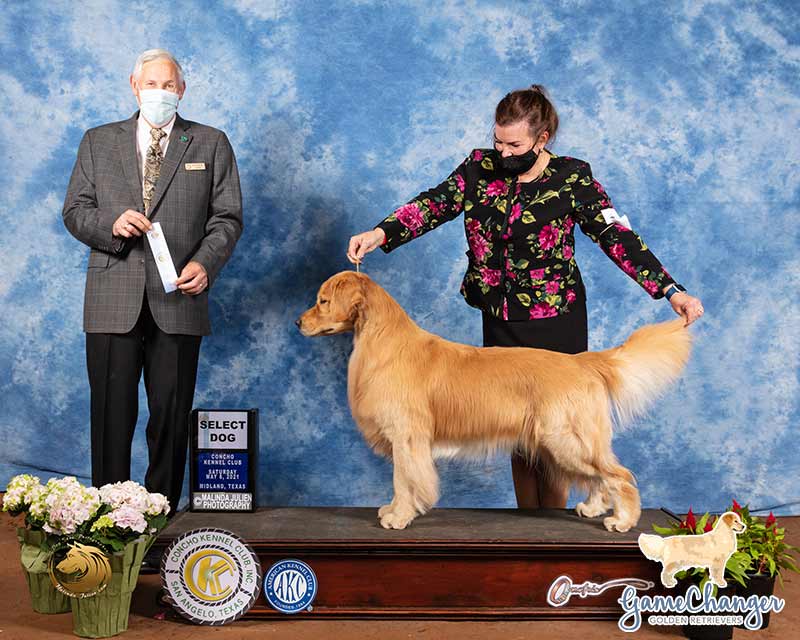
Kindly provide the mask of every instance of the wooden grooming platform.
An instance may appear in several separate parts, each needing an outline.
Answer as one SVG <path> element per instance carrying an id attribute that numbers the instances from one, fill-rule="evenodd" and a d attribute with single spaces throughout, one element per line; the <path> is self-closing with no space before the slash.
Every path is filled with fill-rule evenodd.
<path id="1" fill-rule="evenodd" d="M 653 581 L 656 586 L 648 595 L 663 592 L 659 579 L 660 564 L 647 560 L 636 545 L 639 533 L 652 533 L 651 523 L 665 524 L 669 518 L 657 510 L 645 510 L 636 529 L 624 534 L 606 532 L 601 518 L 581 519 L 572 510 L 436 509 L 417 519 L 406 530 L 384 530 L 378 523 L 376 508 L 324 507 L 261 508 L 254 513 L 178 513 L 158 538 L 156 548 L 165 549 L 175 537 L 191 529 L 211 527 L 230 530 L 249 542 L 259 556 L 264 574 L 278 559 L 297 558 L 311 565 L 320 585 L 311 611 L 288 616 L 273 610 L 262 593 L 246 617 L 252 619 L 349 618 L 524 619 L 619 619 L 621 587 L 585 599 L 573 594 L 565 606 L 554 608 L 546 602 L 547 591 L 556 577 L 567 574 L 575 585 L 587 581 L 598 583 L 621 578 L 637 578 Z"/>

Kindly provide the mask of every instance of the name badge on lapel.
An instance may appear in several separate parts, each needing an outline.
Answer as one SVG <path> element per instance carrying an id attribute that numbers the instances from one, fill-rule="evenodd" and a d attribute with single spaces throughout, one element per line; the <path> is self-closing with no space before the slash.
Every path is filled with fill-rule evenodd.
<path id="1" fill-rule="evenodd" d="M 185 163 L 185 170 L 190 171 L 199 171 L 206 170 L 206 166 L 204 162 L 197 163 Z"/>

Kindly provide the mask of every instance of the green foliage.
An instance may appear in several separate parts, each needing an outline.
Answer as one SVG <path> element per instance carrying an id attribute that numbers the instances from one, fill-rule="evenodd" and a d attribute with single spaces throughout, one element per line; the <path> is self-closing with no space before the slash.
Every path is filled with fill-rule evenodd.
<path id="1" fill-rule="evenodd" d="M 781 570 L 787 570 L 800 573 L 800 569 L 794 556 L 800 549 L 785 542 L 785 529 L 778 526 L 777 520 L 772 513 L 765 519 L 750 514 L 749 505 L 741 506 L 734 500 L 728 510 L 737 513 L 746 527 L 745 531 L 737 535 L 737 549 L 731 556 L 726 565 L 725 575 L 745 587 L 751 575 L 762 574 L 777 576 L 782 585 Z M 666 526 L 652 525 L 653 530 L 661 536 L 684 535 L 701 535 L 713 528 L 716 517 L 706 513 L 697 521 L 690 508 L 684 521 Z M 695 568 L 688 571 L 677 572 L 676 578 L 681 579 L 687 577 L 700 578 L 700 589 L 709 580 L 708 571 L 703 568 Z"/>

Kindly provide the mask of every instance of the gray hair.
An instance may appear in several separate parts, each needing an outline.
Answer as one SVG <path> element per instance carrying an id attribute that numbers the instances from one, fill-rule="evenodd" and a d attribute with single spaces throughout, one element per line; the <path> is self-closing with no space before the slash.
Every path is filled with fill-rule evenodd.
<path id="1" fill-rule="evenodd" d="M 145 51 L 139 55 L 135 63 L 132 74 L 137 79 L 144 65 L 149 62 L 160 59 L 165 59 L 171 62 L 175 67 L 178 73 L 179 82 L 184 83 L 184 77 L 182 67 L 174 56 L 168 50 L 156 48 Z"/>

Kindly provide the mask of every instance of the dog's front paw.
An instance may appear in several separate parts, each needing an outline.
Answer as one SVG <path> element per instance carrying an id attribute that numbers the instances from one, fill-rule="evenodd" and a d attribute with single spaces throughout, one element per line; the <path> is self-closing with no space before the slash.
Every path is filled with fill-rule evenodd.
<path id="1" fill-rule="evenodd" d="M 378 511 L 378 518 L 382 518 L 389 513 L 393 511 L 394 506 L 393 502 L 380 507 Z"/>
<path id="2" fill-rule="evenodd" d="M 383 528 L 388 529 L 405 529 L 411 522 L 415 518 L 412 516 L 406 516 L 391 510 L 380 518 L 380 523 Z"/>
<path id="3" fill-rule="evenodd" d="M 723 578 L 717 578 L 711 577 L 710 580 L 711 582 L 720 588 L 724 588 L 728 585 L 727 581 Z"/>
<path id="4" fill-rule="evenodd" d="M 578 515 L 582 517 L 593 518 L 601 515 L 608 510 L 597 505 L 593 508 L 583 502 L 581 502 L 576 505 L 575 510 Z"/>
<path id="5" fill-rule="evenodd" d="M 616 531 L 624 533 L 630 530 L 631 524 L 623 521 L 622 519 L 612 516 L 610 516 L 604 519 L 603 523 L 605 527 L 609 531 Z"/>

